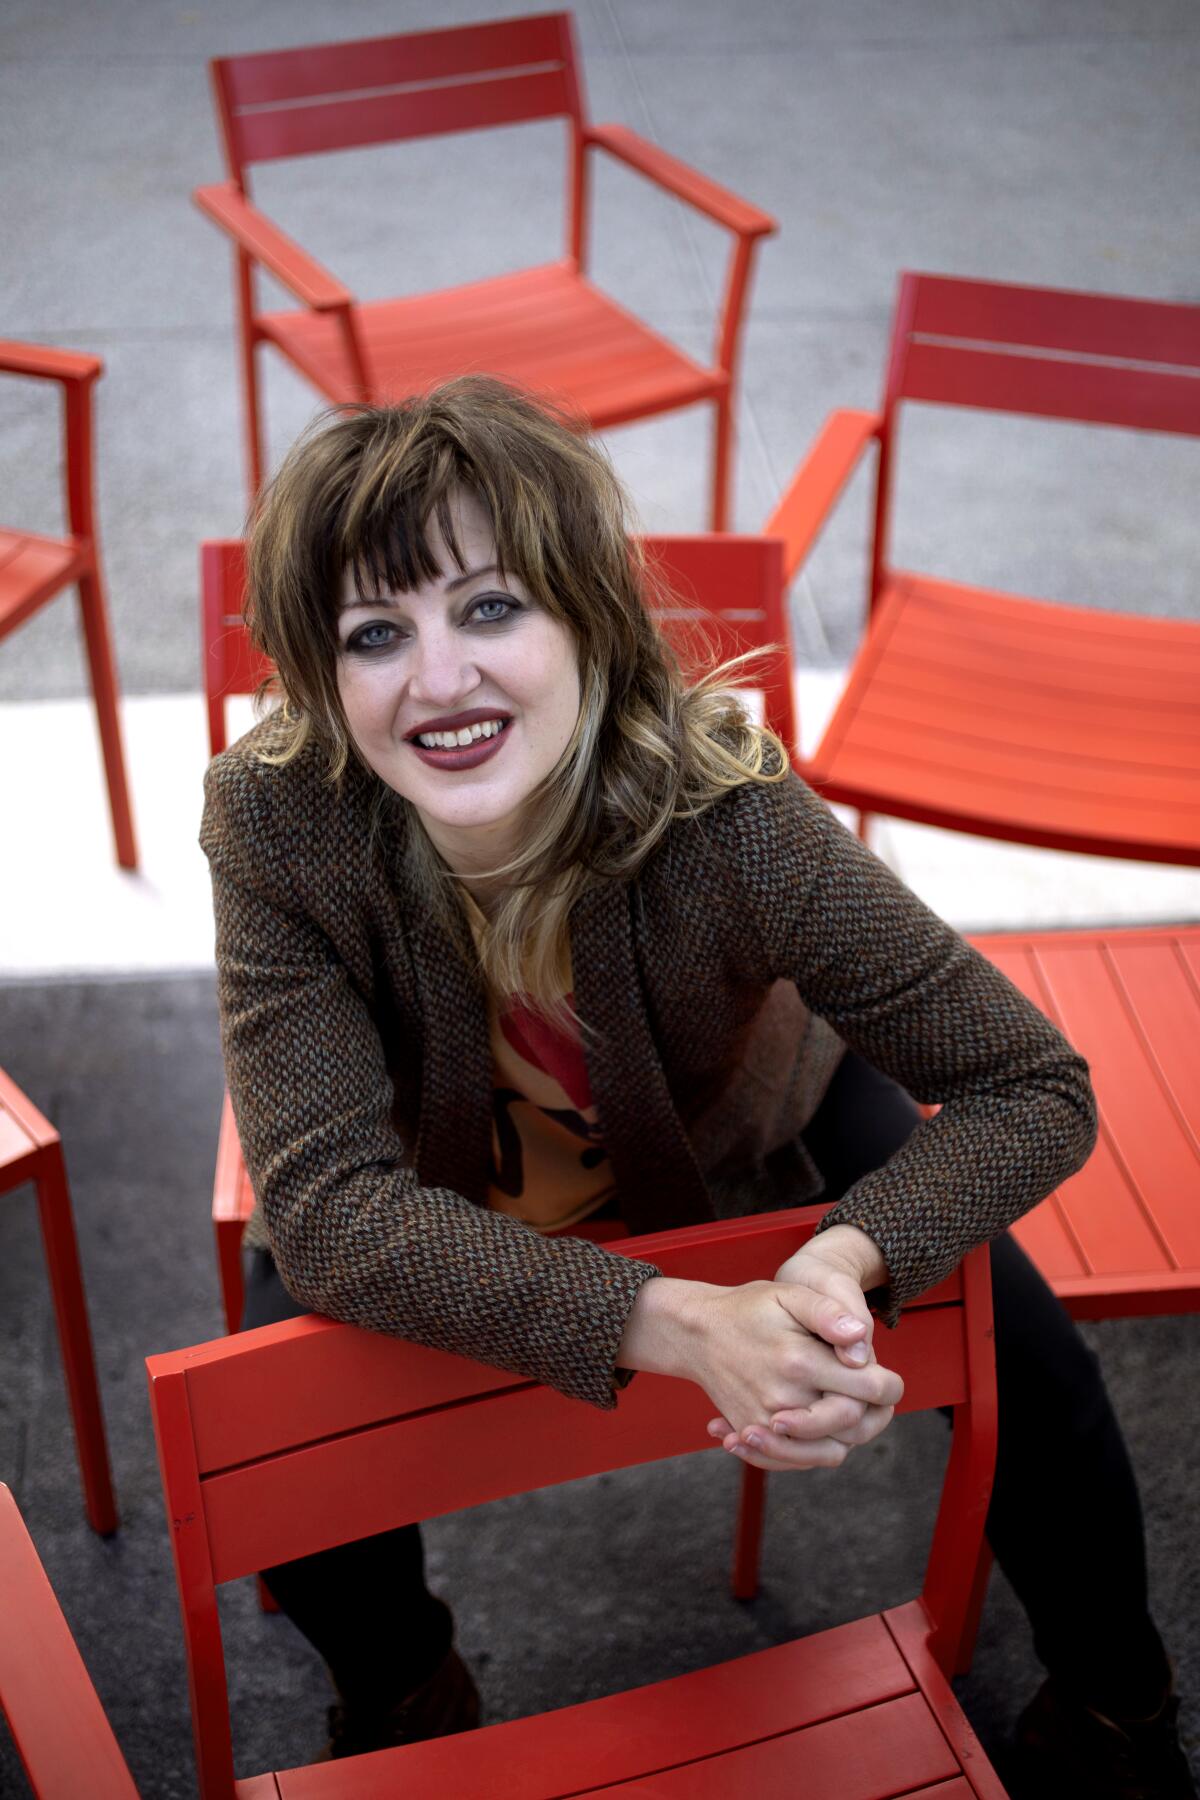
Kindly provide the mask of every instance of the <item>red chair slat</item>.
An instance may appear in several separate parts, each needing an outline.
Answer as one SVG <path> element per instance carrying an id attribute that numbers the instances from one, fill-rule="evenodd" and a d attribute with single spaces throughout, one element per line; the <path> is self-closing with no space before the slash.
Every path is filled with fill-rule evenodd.
<path id="1" fill-rule="evenodd" d="M 672 1768 L 685 1755 L 692 1764 L 744 1743 L 823 1723 L 833 1697 L 849 1713 L 913 1694 L 913 1675 L 880 1619 L 868 1618 L 824 1633 L 621 1694 L 490 1727 L 473 1735 L 474 1756 L 466 1759 L 461 1745 L 435 1739 L 405 1750 L 398 1761 L 387 1753 L 363 1765 L 366 1779 L 403 1781 L 419 1794 L 453 1793 L 455 1800 L 529 1800 L 533 1794 L 561 1795 L 566 1770 L 586 1770 L 589 1785 L 633 1781 L 650 1771 Z M 346 1800 L 325 1766 L 279 1773 L 280 1792 L 291 1800 Z"/>
<path id="2" fill-rule="evenodd" d="M 1143 369 L 1131 369 L 1102 363 L 1016 356 L 1008 353 L 960 348 L 952 345 L 911 342 L 908 347 L 896 398 L 1140 429 L 1196 435 L 1200 432 L 1200 379 Z"/>
<path id="3" fill-rule="evenodd" d="M 467 30 L 457 28 L 318 45 L 218 59 L 216 66 L 224 72 L 231 102 L 239 109 L 398 86 L 416 86 L 485 75 L 497 70 L 571 60 L 569 14 L 547 14 L 478 24 Z"/>
<path id="4" fill-rule="evenodd" d="M 1068 351 L 1074 354 L 1200 368 L 1200 324 L 1195 306 L 1067 290 L 1052 290 L 995 282 L 915 274 L 904 277 L 912 297 L 909 329 L 912 333 L 974 342 Z"/>
<path id="5" fill-rule="evenodd" d="M 572 90 L 562 68 L 517 74 L 424 92 L 378 93 L 291 109 L 272 109 L 238 116 L 233 127 L 242 162 L 249 164 L 537 120 L 569 114 Z"/>
<path id="6" fill-rule="evenodd" d="M 1114 937 L 1104 945 L 1105 956 L 1139 1036 L 1149 1065 L 1161 1081 L 1164 1094 L 1200 1155 L 1200 989 L 1190 972 L 1185 947 L 1178 936 L 1164 934 L 1143 939 Z"/>
<path id="7" fill-rule="evenodd" d="M 654 1793 L 668 1800 L 729 1800 L 733 1794 L 753 1794 L 756 1800 L 795 1800 L 798 1771 L 802 1770 L 804 1800 L 892 1800 L 900 1791 L 908 1797 L 958 1775 L 961 1767 L 921 1697 L 909 1696 L 811 1727 L 800 1733 L 787 1733 L 702 1762 L 690 1761 L 654 1776 Z M 586 1793 L 615 1795 L 619 1788 L 589 1788 Z M 897 1787 L 897 1770 L 902 1770 L 903 1789 Z"/>

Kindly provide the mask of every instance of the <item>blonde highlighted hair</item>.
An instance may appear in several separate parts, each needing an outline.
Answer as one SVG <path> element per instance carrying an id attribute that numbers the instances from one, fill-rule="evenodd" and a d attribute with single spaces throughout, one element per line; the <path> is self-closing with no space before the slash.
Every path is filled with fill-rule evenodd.
<path id="1" fill-rule="evenodd" d="M 633 878 L 675 819 L 697 816 L 736 785 L 783 779 L 788 757 L 775 734 L 752 723 L 729 687 L 750 677 L 747 657 L 720 665 L 690 686 L 651 616 L 654 580 L 629 532 L 626 497 L 601 447 L 564 414 L 490 377 L 465 377 L 392 407 L 349 406 L 321 421 L 293 447 L 259 503 L 250 534 L 247 620 L 256 644 L 276 665 L 284 737 L 271 761 L 290 762 L 313 739 L 320 745 L 332 782 L 338 782 L 355 752 L 338 696 L 338 615 L 347 571 L 360 591 L 406 592 L 441 574 L 428 537 L 432 520 L 462 570 L 450 501 L 460 489 L 475 497 L 492 521 L 500 570 L 518 576 L 538 604 L 569 627 L 577 648 L 582 700 L 578 724 L 563 757 L 528 803 L 529 829 L 518 855 L 495 874 L 504 884 L 478 952 L 485 981 L 499 995 L 519 992 L 551 1014 L 560 1012 L 570 908 L 590 883 Z M 456 884 L 410 807 L 409 855 L 431 908 L 463 948 L 472 949 Z"/>

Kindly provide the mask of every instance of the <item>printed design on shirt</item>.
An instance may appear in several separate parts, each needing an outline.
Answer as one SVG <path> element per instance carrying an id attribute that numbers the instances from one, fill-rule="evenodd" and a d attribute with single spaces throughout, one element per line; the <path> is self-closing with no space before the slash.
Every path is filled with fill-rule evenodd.
<path id="1" fill-rule="evenodd" d="M 547 1156 L 554 1141 L 561 1179 L 571 1165 L 584 1185 L 575 1198 L 581 1200 L 607 1159 L 596 1111 L 592 1104 L 585 1057 L 578 1028 L 553 1022 L 515 998 L 496 1019 L 497 1077 L 493 1090 L 493 1148 L 491 1182 L 495 1190 L 515 1201 L 526 1195 L 527 1153 L 535 1151 L 540 1174 L 550 1176 Z M 559 1204 L 569 1196 L 560 1192 Z"/>

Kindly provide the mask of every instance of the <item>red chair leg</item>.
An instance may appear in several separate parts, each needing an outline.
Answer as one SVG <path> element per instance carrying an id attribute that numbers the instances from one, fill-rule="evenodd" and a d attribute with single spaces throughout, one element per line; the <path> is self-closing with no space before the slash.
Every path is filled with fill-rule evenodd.
<path id="1" fill-rule="evenodd" d="M 94 570 L 81 575 L 78 583 L 83 626 L 106 775 L 117 860 L 121 867 L 131 870 L 137 869 L 138 860 L 122 742 L 116 678 L 103 592 L 98 573 Z"/>
<path id="2" fill-rule="evenodd" d="M 993 1562 L 991 1550 L 985 1538 L 981 1544 L 980 1554 L 972 1583 L 970 1600 L 965 1619 L 954 1675 L 966 1675 L 970 1669 L 986 1596 Z"/>
<path id="3" fill-rule="evenodd" d="M 710 528 L 713 532 L 723 532 L 729 529 L 729 490 L 731 474 L 733 442 L 733 417 L 731 396 L 727 394 L 716 402 L 715 414 L 712 493 L 711 499 Z"/>
<path id="4" fill-rule="evenodd" d="M 49 1279 L 56 1316 L 62 1361 L 73 1422 L 89 1521 L 97 1532 L 105 1536 L 117 1530 L 118 1521 L 76 1237 L 61 1147 L 54 1143 L 43 1150 L 35 1182 Z"/>
<path id="5" fill-rule="evenodd" d="M 766 1473 L 750 1464 L 743 1467 L 735 1531 L 735 1545 L 731 1584 L 734 1597 L 741 1600 L 752 1600 L 758 1593 L 760 1556 L 766 1488 Z"/>

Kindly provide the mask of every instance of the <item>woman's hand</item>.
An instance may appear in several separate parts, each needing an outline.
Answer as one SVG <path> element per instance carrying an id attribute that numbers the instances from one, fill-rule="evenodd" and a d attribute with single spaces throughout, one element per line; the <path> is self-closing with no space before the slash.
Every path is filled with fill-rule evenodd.
<path id="1" fill-rule="evenodd" d="M 853 1226 L 837 1226 L 816 1236 L 776 1271 L 776 1282 L 796 1284 L 829 1302 L 839 1320 L 856 1320 L 861 1328 L 856 1335 L 845 1329 L 833 1343 L 835 1356 L 848 1367 L 873 1370 L 886 1379 L 878 1383 L 875 1397 L 853 1397 L 839 1381 L 806 1406 L 782 1409 L 737 1431 L 727 1415 L 710 1422 L 709 1430 L 730 1451 L 764 1470 L 797 1467 L 789 1440 L 821 1444 L 828 1464 L 842 1461 L 851 1448 L 870 1442 L 888 1426 L 904 1389 L 900 1377 L 878 1366 L 872 1345 L 874 1323 L 863 1292 L 887 1281 L 887 1268 L 873 1240 Z M 842 1446 L 839 1455 L 830 1445 Z"/>
<path id="2" fill-rule="evenodd" d="M 900 1379 L 875 1364 L 840 1361 L 836 1346 L 847 1349 L 870 1331 L 870 1322 L 844 1309 L 836 1293 L 825 1293 L 814 1282 L 753 1282 L 733 1289 L 660 1277 L 645 1283 L 629 1316 L 618 1355 L 620 1365 L 692 1379 L 704 1389 L 721 1413 L 721 1424 L 738 1454 L 767 1468 L 837 1467 L 847 1454 L 848 1444 L 832 1434 L 832 1427 L 851 1435 L 864 1429 L 872 1436 L 883 1426 L 872 1409 L 890 1409 L 899 1397 Z M 801 1415 L 809 1424 L 804 1433 L 772 1435 L 763 1421 Z"/>

